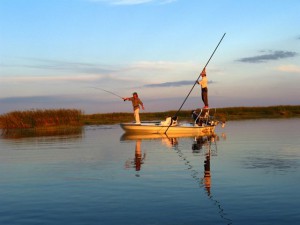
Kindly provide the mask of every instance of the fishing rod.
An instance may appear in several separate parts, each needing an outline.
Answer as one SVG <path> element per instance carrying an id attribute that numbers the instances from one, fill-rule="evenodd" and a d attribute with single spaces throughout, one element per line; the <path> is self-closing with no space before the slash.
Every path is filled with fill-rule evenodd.
<path id="1" fill-rule="evenodd" d="M 92 87 L 92 88 L 101 90 L 111 94 L 120 98 L 124 100 L 125 101 L 123 97 L 113 92 L 106 90 L 105 89 L 96 87 Z"/>
<path id="2" fill-rule="evenodd" d="M 202 70 L 202 71 L 196 80 L 194 84 L 188 94 L 184 100 L 182 104 L 174 116 L 174 118 L 176 118 L 179 112 L 185 103 L 187 99 L 191 93 L 198 81 L 200 77 L 202 72 L 204 72 L 211 59 L 219 46 L 223 39 L 226 34 L 227 33 L 224 33 L 218 44 L 211 55 L 209 59 Z M 171 125 L 171 122 L 165 132 L 165 134 L 166 134 Z"/>

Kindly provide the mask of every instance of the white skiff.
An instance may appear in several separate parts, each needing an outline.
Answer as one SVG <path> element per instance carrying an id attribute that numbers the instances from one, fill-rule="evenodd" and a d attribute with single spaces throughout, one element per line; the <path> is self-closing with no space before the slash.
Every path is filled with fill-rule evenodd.
<path id="1" fill-rule="evenodd" d="M 172 119 L 169 117 L 164 121 L 155 121 L 151 122 L 151 121 L 142 122 L 141 124 L 131 123 L 121 123 L 120 125 L 126 133 L 145 134 L 163 134 L 167 132 L 169 134 L 189 134 L 197 136 L 200 135 L 209 135 L 214 133 L 215 126 L 218 124 L 218 121 L 213 120 L 213 117 L 209 114 L 209 110 L 207 109 L 202 111 L 201 109 L 199 113 L 193 112 L 194 123 L 177 123 L 177 120 Z"/>
<path id="2" fill-rule="evenodd" d="M 155 123 L 147 122 L 142 122 L 141 124 L 129 123 L 124 123 L 120 124 L 120 125 L 125 132 L 130 133 L 151 134 L 163 134 L 167 132 L 169 134 L 182 134 L 187 133 L 191 134 L 196 135 L 210 134 L 214 132 L 215 126 L 216 125 L 210 125 L 200 126 L 196 124 L 190 123 L 180 124 L 173 126 L 167 126 Z"/>

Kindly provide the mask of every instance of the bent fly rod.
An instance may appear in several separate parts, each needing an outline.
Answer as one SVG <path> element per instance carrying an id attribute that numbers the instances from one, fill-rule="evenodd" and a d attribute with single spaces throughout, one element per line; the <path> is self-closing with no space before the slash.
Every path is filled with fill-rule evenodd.
<path id="1" fill-rule="evenodd" d="M 196 80 L 194 84 L 188 94 L 184 100 L 182 104 L 174 116 L 175 117 L 177 117 L 178 114 L 185 103 L 187 99 L 191 93 L 195 86 L 201 75 L 201 72 L 200 74 Z M 204 72 L 211 59 L 219 46 L 223 39 L 226 34 L 225 32 L 222 37 L 214 50 L 209 59 L 202 70 L 202 72 Z M 171 122 L 165 132 L 165 134 L 166 134 L 168 130 L 171 125 Z"/>
<path id="2" fill-rule="evenodd" d="M 119 95 L 113 92 L 106 90 L 102 88 L 94 87 L 90 87 L 92 88 L 104 91 L 118 97 L 122 99 L 125 101 L 125 100 L 123 99 L 124 98 Z"/>

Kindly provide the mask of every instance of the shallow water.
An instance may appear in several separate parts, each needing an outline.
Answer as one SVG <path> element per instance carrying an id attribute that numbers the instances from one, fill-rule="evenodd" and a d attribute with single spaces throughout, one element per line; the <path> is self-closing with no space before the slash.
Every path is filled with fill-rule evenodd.
<path id="1" fill-rule="evenodd" d="M 139 224 L 251 224 L 295 224 L 300 221 L 299 197 L 300 171 L 300 137 L 299 133 L 300 119 L 279 119 L 274 120 L 260 120 L 230 121 L 224 129 L 217 127 L 216 137 L 181 137 L 175 138 L 159 137 L 147 137 L 137 139 L 131 136 L 124 136 L 118 125 L 108 126 L 88 126 L 84 128 L 83 133 L 74 135 L 10 139 L 0 138 L 0 224 L 126 224 L 130 225 Z"/>

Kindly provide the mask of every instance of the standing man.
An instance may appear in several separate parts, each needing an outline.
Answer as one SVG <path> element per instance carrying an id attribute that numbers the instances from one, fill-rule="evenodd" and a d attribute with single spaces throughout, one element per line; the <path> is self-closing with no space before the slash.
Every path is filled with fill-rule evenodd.
<path id="1" fill-rule="evenodd" d="M 134 92 L 132 97 L 123 98 L 124 102 L 125 101 L 127 100 L 132 102 L 132 104 L 134 112 L 134 116 L 136 123 L 136 124 L 140 124 L 140 122 L 141 124 L 139 115 L 140 105 L 141 105 L 143 110 L 145 109 L 143 104 L 141 100 L 139 98 L 137 93 L 135 92 Z"/>
<path id="2" fill-rule="evenodd" d="M 208 93 L 207 82 L 208 84 L 206 74 L 206 69 L 205 67 L 201 73 L 202 80 L 201 78 L 201 80 L 197 82 L 200 86 L 201 84 L 201 91 L 202 99 L 204 103 L 204 109 L 208 109 Z"/>

